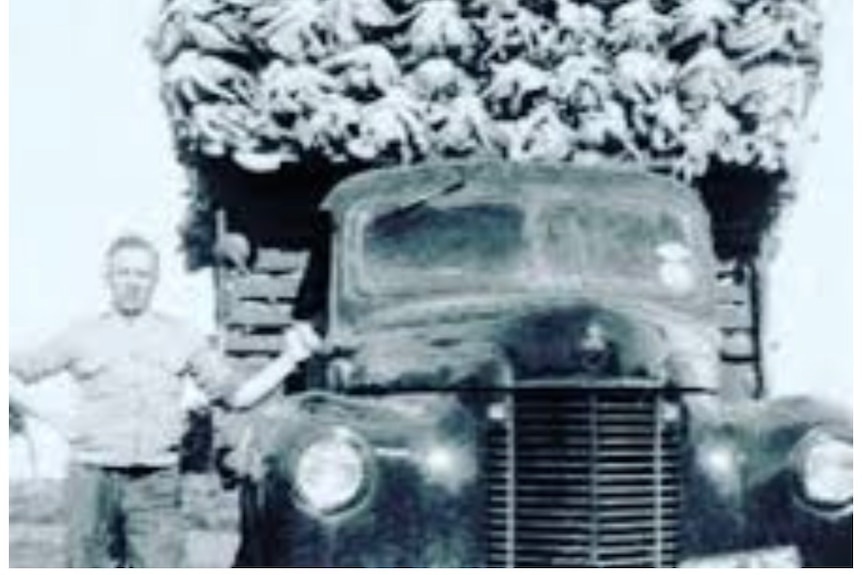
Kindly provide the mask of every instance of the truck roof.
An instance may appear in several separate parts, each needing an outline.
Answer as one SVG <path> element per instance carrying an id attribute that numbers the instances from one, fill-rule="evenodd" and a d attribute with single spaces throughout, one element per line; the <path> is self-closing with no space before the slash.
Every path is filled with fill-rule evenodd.
<path id="1" fill-rule="evenodd" d="M 706 213 L 697 191 L 671 178 L 655 174 L 637 166 L 612 163 L 589 166 L 580 166 L 564 163 L 536 162 L 522 163 L 493 159 L 471 159 L 467 160 L 444 160 L 367 171 L 348 178 L 335 187 L 321 206 L 340 221 L 346 210 L 359 204 L 365 206 L 393 202 L 398 205 L 407 205 L 461 189 L 472 196 L 487 195 L 490 189 L 496 194 L 543 197 L 588 195 L 618 198 L 624 202 L 626 198 L 637 199 L 654 198 L 662 203 L 681 205 L 685 209 Z"/>

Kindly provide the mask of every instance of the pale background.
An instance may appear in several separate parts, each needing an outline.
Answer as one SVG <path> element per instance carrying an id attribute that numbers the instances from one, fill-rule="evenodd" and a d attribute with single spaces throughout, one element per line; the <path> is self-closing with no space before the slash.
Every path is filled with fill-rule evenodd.
<path id="1" fill-rule="evenodd" d="M 163 281 L 156 302 L 160 308 L 188 319 L 203 330 L 212 330 L 212 288 L 207 273 L 185 274 L 175 231 L 184 207 L 182 172 L 174 160 L 167 123 L 157 93 L 157 69 L 144 48 L 144 39 L 161 0 L 10 0 L 10 56 L 9 337 L 11 350 L 35 346 L 70 321 L 104 307 L 105 295 L 100 277 L 101 256 L 107 242 L 121 230 L 137 230 L 151 237 L 164 253 Z M 782 394 L 809 392 L 852 406 L 852 98 L 851 0 L 822 0 L 827 20 L 824 86 L 810 120 L 820 137 L 806 154 L 800 199 L 780 224 L 781 250 L 773 268 L 768 347 L 773 389 Z M 39 464 L 35 474 L 61 476 L 66 452 L 62 441 L 43 428 L 35 431 Z M 68 383 L 60 378 L 33 392 L 61 415 L 74 399 Z M 11 446 L 10 477 L 21 478 L 32 476 L 21 446 Z"/>

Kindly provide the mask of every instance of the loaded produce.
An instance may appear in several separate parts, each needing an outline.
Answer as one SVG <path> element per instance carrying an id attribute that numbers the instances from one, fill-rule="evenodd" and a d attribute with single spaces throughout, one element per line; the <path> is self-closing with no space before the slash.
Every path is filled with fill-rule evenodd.
<path id="1" fill-rule="evenodd" d="M 164 3 L 149 45 L 162 70 L 161 90 L 181 160 L 191 165 L 201 158 L 224 158 L 253 173 L 275 172 L 285 165 L 310 161 L 339 164 L 385 165 L 464 155 L 497 155 L 514 160 L 550 159 L 586 163 L 604 159 L 634 161 L 689 182 L 703 176 L 714 163 L 792 177 L 794 152 L 806 134 L 800 127 L 819 79 L 821 19 L 815 0 L 460 0 L 169 0 Z"/>

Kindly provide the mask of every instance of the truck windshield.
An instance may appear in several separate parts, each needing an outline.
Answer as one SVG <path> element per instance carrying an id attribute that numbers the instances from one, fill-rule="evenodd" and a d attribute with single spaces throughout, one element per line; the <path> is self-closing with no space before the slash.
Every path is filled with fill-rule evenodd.
<path id="1" fill-rule="evenodd" d="M 651 289 L 671 295 L 684 295 L 695 290 L 699 281 L 697 261 L 683 220 L 671 212 L 639 206 L 626 208 L 585 203 L 576 205 L 548 206 L 541 217 L 540 228 L 545 236 L 545 252 L 549 267 L 564 277 L 571 276 L 586 282 L 623 283 L 633 287 Z"/>
<path id="2" fill-rule="evenodd" d="M 699 282 L 697 263 L 683 219 L 672 212 L 649 206 L 620 207 L 592 201 L 575 204 L 552 202 L 526 207 L 513 203 L 482 203 L 448 206 L 430 203 L 377 215 L 364 226 L 361 235 L 363 259 L 360 288 L 367 293 L 383 295 L 431 295 L 435 293 L 477 294 L 486 290 L 526 292 L 554 287 L 575 289 L 583 284 L 625 291 L 652 291 L 660 295 L 683 296 L 693 293 Z"/>
<path id="3" fill-rule="evenodd" d="M 523 240 L 524 214 L 518 206 L 488 203 L 449 207 L 424 204 L 405 210 L 397 210 L 377 217 L 364 228 L 362 238 L 364 257 L 362 284 L 364 290 L 380 294 L 447 292 L 465 293 L 484 288 L 520 285 L 521 266 L 526 259 L 526 248 Z"/>

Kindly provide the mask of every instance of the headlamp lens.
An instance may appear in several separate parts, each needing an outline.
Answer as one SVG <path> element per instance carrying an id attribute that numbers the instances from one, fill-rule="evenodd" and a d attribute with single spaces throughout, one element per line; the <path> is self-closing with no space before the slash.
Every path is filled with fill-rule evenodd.
<path id="1" fill-rule="evenodd" d="M 315 510 L 324 513 L 332 513 L 343 509 L 356 501 L 363 492 L 368 482 L 368 462 L 365 450 L 355 437 L 339 433 L 335 433 L 311 442 L 304 448 L 297 459 L 294 474 L 294 486 L 301 499 Z"/>
<path id="2" fill-rule="evenodd" d="M 844 507 L 852 504 L 853 492 L 853 453 L 852 444 L 823 431 L 815 431 L 802 441 L 799 465 L 802 495 L 806 501 L 817 506 L 832 508 Z"/>

